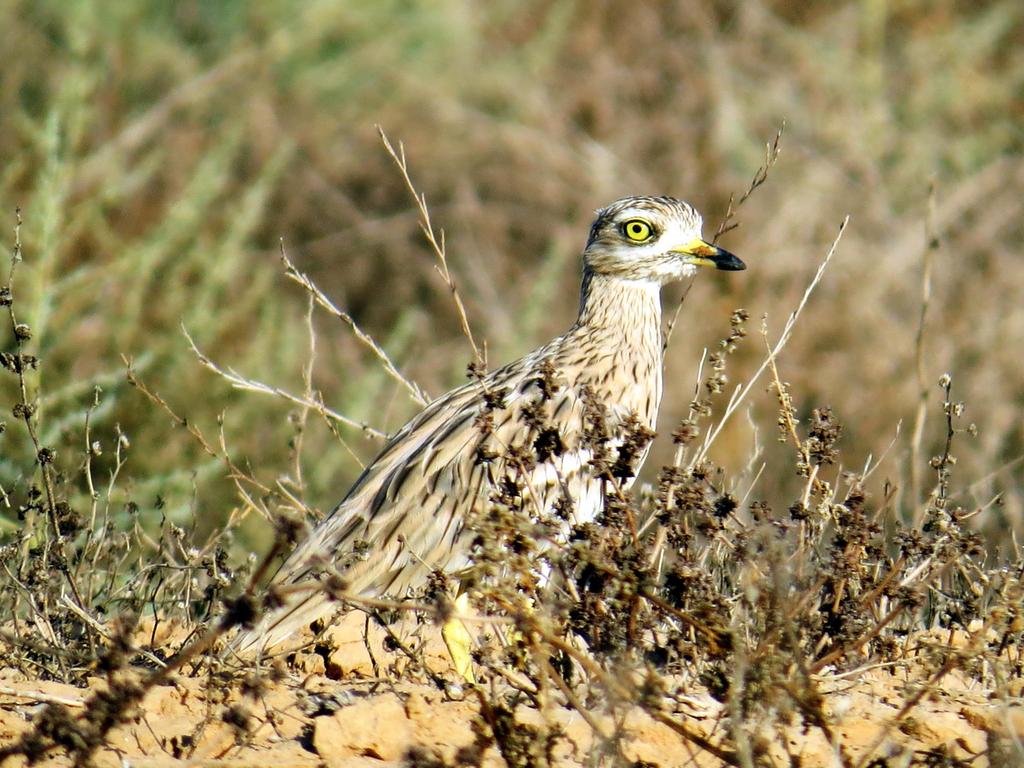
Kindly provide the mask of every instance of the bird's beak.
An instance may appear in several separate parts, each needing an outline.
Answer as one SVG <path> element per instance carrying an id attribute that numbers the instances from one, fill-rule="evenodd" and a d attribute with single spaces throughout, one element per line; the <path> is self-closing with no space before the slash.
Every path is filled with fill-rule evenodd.
<path id="1" fill-rule="evenodd" d="M 730 252 L 717 246 L 708 243 L 700 238 L 697 238 L 684 245 L 671 249 L 671 252 L 684 256 L 687 263 L 702 266 L 713 266 L 720 270 L 733 271 L 745 270 L 746 266 L 739 258 Z"/>

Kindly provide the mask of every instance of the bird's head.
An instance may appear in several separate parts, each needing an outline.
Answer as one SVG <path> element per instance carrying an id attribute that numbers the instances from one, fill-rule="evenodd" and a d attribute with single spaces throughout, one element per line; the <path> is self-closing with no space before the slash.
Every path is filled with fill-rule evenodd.
<path id="1" fill-rule="evenodd" d="M 733 254 L 702 239 L 702 218 L 692 206 L 685 202 L 667 197 L 632 196 L 617 201 L 597 212 L 583 256 L 585 268 L 592 272 L 629 280 L 648 281 L 662 284 L 692 275 L 698 266 L 710 265 L 722 270 L 744 270 L 746 265 Z"/>

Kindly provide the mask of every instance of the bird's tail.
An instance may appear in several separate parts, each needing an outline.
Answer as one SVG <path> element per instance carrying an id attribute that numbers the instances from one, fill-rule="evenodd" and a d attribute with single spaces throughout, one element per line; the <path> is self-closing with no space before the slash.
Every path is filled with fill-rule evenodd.
<path id="1" fill-rule="evenodd" d="M 314 591 L 304 595 L 300 599 L 270 611 L 258 620 L 253 627 L 240 630 L 230 641 L 227 647 L 228 653 L 247 657 L 264 654 L 270 651 L 288 650 L 290 644 L 298 648 L 301 644 L 299 638 L 295 637 L 297 632 L 330 612 L 338 604 L 331 602 L 323 592 Z"/>

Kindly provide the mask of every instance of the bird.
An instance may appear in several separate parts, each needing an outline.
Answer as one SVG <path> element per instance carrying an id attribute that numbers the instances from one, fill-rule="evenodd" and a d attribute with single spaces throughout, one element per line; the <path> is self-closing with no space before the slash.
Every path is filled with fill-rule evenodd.
<path id="1" fill-rule="evenodd" d="M 604 505 L 607 477 L 594 467 L 594 446 L 584 436 L 596 402 L 611 449 L 625 441 L 627 431 L 642 428 L 654 434 L 663 391 L 662 285 L 692 276 L 701 265 L 734 272 L 746 266 L 735 254 L 702 239 L 702 217 L 689 203 L 667 196 L 628 196 L 598 210 L 582 252 L 582 279 L 577 319 L 566 332 L 515 361 L 471 379 L 430 402 L 390 438 L 340 502 L 286 558 L 270 582 L 285 596 L 231 643 L 235 652 L 266 651 L 286 643 L 298 630 L 331 612 L 336 606 L 325 589 L 294 589 L 299 585 L 313 586 L 330 571 L 340 577 L 348 595 L 399 599 L 425 584 L 436 570 L 456 579 L 471 564 L 473 533 L 467 522 L 474 512 L 490 503 L 502 478 L 515 474 L 537 511 L 545 514 L 568 495 L 571 513 L 565 525 L 592 522 Z M 627 489 L 650 449 L 650 440 L 626 457 L 632 471 L 623 473 L 622 488 Z M 524 464 L 509 447 L 527 448 L 536 460 Z"/>

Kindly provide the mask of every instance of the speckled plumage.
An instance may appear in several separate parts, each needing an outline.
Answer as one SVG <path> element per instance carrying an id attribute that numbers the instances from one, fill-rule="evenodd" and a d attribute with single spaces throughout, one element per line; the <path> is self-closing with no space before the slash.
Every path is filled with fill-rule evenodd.
<path id="1" fill-rule="evenodd" d="M 539 429 L 557 427 L 558 450 L 532 468 L 526 481 L 534 503 L 545 512 L 566 491 L 572 500 L 577 522 L 593 520 L 604 500 L 602 481 L 593 476 L 590 451 L 582 437 L 588 400 L 605 405 L 609 435 L 621 437 L 624 423 L 632 417 L 653 431 L 662 395 L 662 346 L 660 286 L 692 273 L 698 264 L 712 264 L 723 269 L 743 269 L 737 257 L 700 240 L 701 218 L 689 204 L 667 197 L 626 197 L 598 211 L 583 256 L 584 270 L 578 319 L 567 332 L 529 354 L 437 398 L 392 436 L 341 502 L 290 555 L 274 578 L 274 584 L 294 584 L 315 578 L 325 561 L 344 564 L 338 567 L 351 594 L 398 597 L 424 584 L 433 568 L 456 575 L 468 565 L 470 536 L 464 525 L 471 508 L 487 503 L 499 478 L 518 471 L 506 458 L 509 446 L 534 446 Z M 236 651 L 277 645 L 297 630 L 331 610 L 332 605 L 322 591 L 298 593 L 233 642 Z M 626 232 L 640 220 L 649 227 L 650 237 L 635 243 Z M 364 558 L 350 557 L 356 541 L 369 544 Z M 484 412 L 493 426 L 489 432 L 480 426 Z M 646 449 L 634 458 L 637 470 L 646 456 Z"/>

